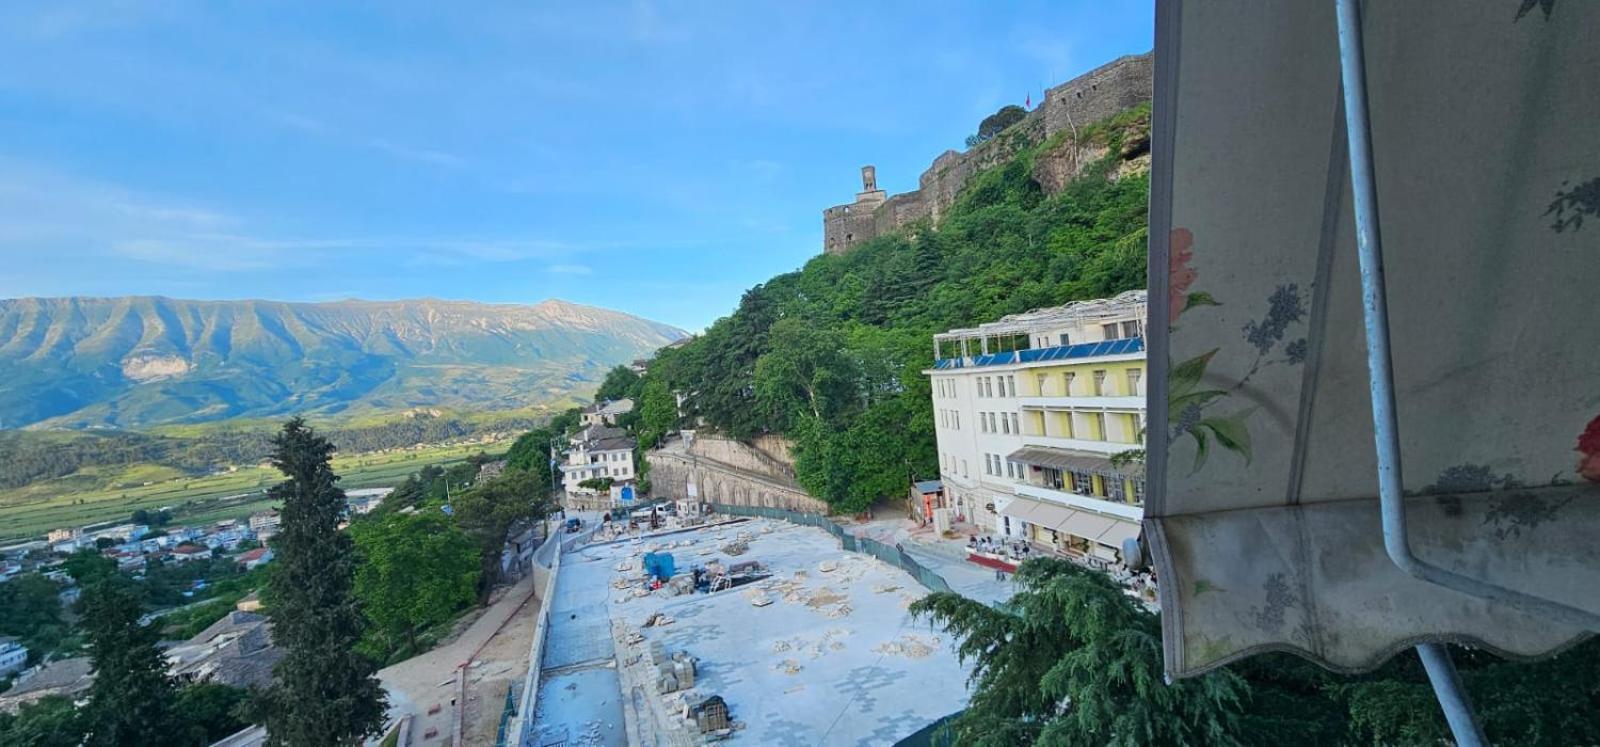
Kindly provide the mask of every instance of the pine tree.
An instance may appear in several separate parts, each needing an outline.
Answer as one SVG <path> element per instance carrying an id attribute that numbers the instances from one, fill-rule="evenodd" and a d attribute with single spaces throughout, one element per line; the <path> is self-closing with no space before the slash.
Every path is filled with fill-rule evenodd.
<path id="1" fill-rule="evenodd" d="M 970 678 L 975 690 L 969 707 L 948 724 L 957 744 L 979 747 L 1010 747 L 1014 745 L 1238 745 L 1238 721 L 1250 689 L 1240 676 L 1225 670 L 1167 685 L 1162 678 L 1159 620 L 1139 607 L 1104 574 L 1062 560 L 1041 558 L 1025 561 L 1014 578 L 1019 588 L 1006 607 L 997 609 L 951 593 L 935 593 L 911 605 L 912 613 L 932 619 L 959 640 L 958 656 L 974 665 Z"/>
<path id="2" fill-rule="evenodd" d="M 363 616 L 353 590 L 356 555 L 352 539 L 337 528 L 346 498 L 330 465 L 332 445 L 297 418 L 287 422 L 274 441 L 273 464 L 289 478 L 271 489 L 268 496 L 282 503 L 280 530 L 274 541 L 275 560 L 268 581 L 268 614 L 272 621 L 274 642 L 286 652 L 274 671 L 274 681 L 261 700 L 270 744 L 309 747 L 355 744 L 382 728 L 386 704 L 374 663 L 355 649 L 363 634 Z"/>
<path id="3" fill-rule="evenodd" d="M 90 745 L 164 745 L 184 728 L 174 707 L 176 688 L 168 674 L 165 660 L 157 647 L 158 633 L 154 626 L 140 625 L 141 610 L 137 598 L 127 586 L 111 579 L 94 585 L 84 597 L 83 616 L 95 677 L 89 692 L 89 703 L 83 714 L 87 733 L 84 743 Z"/>

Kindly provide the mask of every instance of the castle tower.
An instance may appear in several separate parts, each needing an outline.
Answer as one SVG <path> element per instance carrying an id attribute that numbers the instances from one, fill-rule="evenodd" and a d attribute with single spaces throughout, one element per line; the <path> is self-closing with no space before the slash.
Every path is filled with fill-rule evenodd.
<path id="1" fill-rule="evenodd" d="M 877 188 L 875 166 L 871 165 L 861 166 L 862 183 L 863 187 L 862 191 L 856 194 L 856 205 L 867 204 L 869 209 L 886 201 L 886 192 Z"/>
<path id="2" fill-rule="evenodd" d="M 874 211 L 888 200 L 886 193 L 877 187 L 875 166 L 866 165 L 861 168 L 862 190 L 855 194 L 855 202 L 824 209 L 824 252 L 831 254 L 842 253 L 852 246 L 875 235 Z"/>

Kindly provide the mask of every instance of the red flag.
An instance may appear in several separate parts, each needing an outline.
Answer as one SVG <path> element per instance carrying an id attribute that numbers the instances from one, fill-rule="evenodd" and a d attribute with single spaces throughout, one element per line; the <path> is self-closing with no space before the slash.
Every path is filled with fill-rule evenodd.
<path id="1" fill-rule="evenodd" d="M 1025 109 L 1031 109 L 1031 93 L 1027 95 L 1025 103 Z"/>

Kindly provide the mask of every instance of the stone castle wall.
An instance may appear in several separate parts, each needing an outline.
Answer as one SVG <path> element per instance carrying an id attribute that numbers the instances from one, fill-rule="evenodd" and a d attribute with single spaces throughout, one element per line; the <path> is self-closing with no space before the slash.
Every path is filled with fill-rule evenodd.
<path id="1" fill-rule="evenodd" d="M 826 503 L 809 495 L 794 480 L 792 466 L 788 456 L 789 443 L 780 437 L 763 437 L 750 444 L 714 436 L 696 435 L 690 448 L 682 448 L 681 443 L 650 451 L 646 456 L 650 463 L 650 477 L 653 496 L 680 499 L 689 497 L 689 484 L 694 483 L 696 498 L 702 501 L 736 505 L 776 507 L 802 511 L 827 512 Z"/>
<path id="2" fill-rule="evenodd" d="M 1009 160 L 1021 149 L 1041 142 L 1060 131 L 1072 131 L 1152 99 L 1153 85 L 1153 53 L 1122 57 L 1045 92 L 1045 100 L 1021 121 L 993 139 L 964 152 L 946 150 L 919 178 L 919 189 L 891 197 L 886 201 L 857 202 L 824 209 L 824 252 L 839 255 L 863 241 L 926 219 L 936 224 L 944 217 L 969 179 L 978 172 Z"/>

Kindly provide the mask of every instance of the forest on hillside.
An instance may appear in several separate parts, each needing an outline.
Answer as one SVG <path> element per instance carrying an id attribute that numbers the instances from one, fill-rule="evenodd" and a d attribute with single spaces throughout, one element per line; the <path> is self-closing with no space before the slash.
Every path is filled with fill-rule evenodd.
<path id="1" fill-rule="evenodd" d="M 842 511 L 859 511 L 879 498 L 902 494 L 911 480 L 938 476 L 929 381 L 921 372 L 933 362 L 932 334 L 997 319 L 1003 315 L 1144 288 L 1148 175 L 1143 169 L 1126 167 L 1148 141 L 1149 109 L 1143 106 L 1081 131 L 1071 143 L 1064 134 L 1020 149 L 1011 160 L 975 176 L 937 228 L 923 222 L 864 243 L 845 254 L 817 256 L 798 271 L 780 275 L 744 293 L 737 309 L 687 345 L 660 350 L 644 378 L 624 387 L 610 381 L 601 391 L 640 397 L 644 440 L 649 444 L 672 425 L 649 420 L 649 411 L 670 412 L 671 391 L 686 394 L 686 415 L 734 438 L 777 432 L 794 440 L 797 478 L 807 490 Z M 1092 147 L 1106 154 L 1057 193 L 1048 195 L 1034 173 L 1041 154 Z"/>

